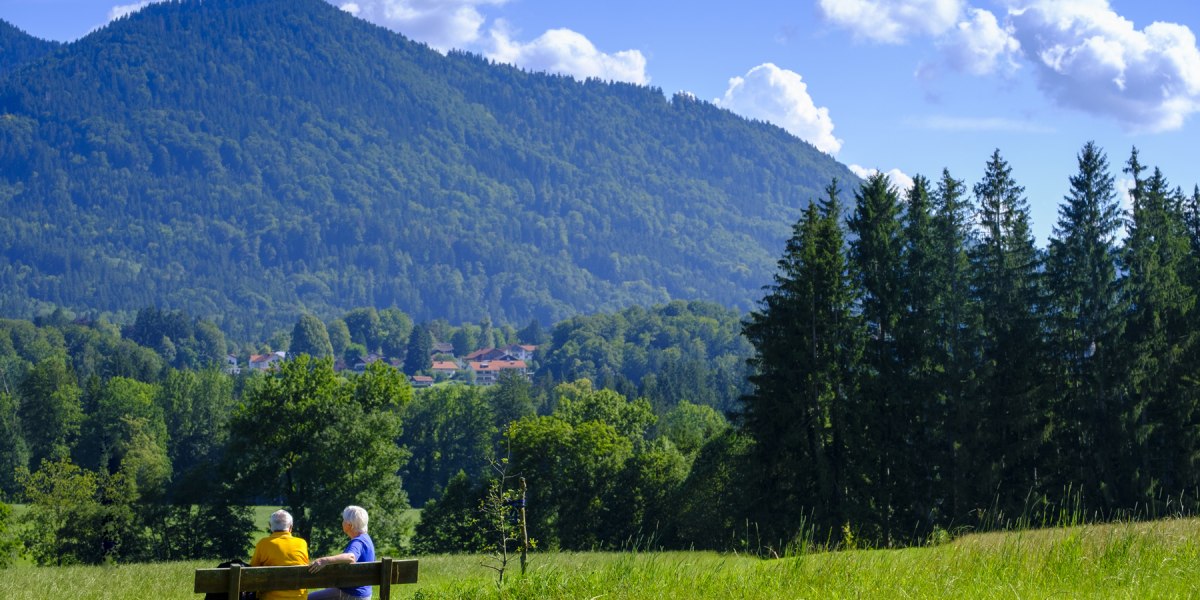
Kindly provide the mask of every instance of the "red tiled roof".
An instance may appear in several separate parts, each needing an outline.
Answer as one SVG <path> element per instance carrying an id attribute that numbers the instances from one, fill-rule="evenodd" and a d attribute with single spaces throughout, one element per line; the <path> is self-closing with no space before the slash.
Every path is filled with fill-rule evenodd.
<path id="1" fill-rule="evenodd" d="M 470 369 L 477 372 L 498 371 L 508 369 L 527 369 L 526 361 L 520 360 L 509 361 L 505 360 L 494 360 L 492 361 L 470 361 Z"/>

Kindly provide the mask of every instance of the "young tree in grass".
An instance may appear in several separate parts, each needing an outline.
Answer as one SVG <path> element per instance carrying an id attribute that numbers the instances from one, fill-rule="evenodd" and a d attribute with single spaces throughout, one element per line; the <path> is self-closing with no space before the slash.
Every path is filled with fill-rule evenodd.
<path id="1" fill-rule="evenodd" d="M 979 506 L 996 506 L 1009 515 L 1021 515 L 1027 498 L 1039 492 L 1038 469 L 1048 424 L 1042 386 L 1046 356 L 1042 342 L 1040 260 L 1029 225 L 1028 205 L 1023 188 L 1014 181 L 1010 167 L 997 150 L 987 162 L 984 177 L 973 189 L 977 202 L 980 238 L 972 253 L 976 297 L 982 316 L 978 400 L 980 404 L 974 431 L 964 438 L 976 466 L 974 500 Z"/>
<path id="2" fill-rule="evenodd" d="M 1048 324 L 1053 390 L 1055 465 L 1050 472 L 1057 475 L 1051 485 L 1058 490 L 1072 483 L 1086 490 L 1121 488 L 1120 455 L 1128 452 L 1120 425 L 1120 410 L 1124 370 L 1121 364 L 1119 340 L 1124 323 L 1120 280 L 1117 275 L 1118 250 L 1116 237 L 1123 222 L 1106 156 L 1093 142 L 1088 142 L 1077 156 L 1078 172 L 1070 178 L 1070 189 L 1059 209 L 1059 218 L 1050 240 L 1046 265 L 1046 279 L 1049 296 Z"/>

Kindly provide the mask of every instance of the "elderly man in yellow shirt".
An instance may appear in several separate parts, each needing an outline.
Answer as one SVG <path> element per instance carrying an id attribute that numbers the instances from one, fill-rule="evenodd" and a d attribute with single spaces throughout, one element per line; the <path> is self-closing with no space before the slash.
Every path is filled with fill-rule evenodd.
<path id="1" fill-rule="evenodd" d="M 305 540 L 291 535 L 293 517 L 286 510 L 279 510 L 270 515 L 269 522 L 272 534 L 258 541 L 251 562 L 251 566 L 288 566 L 309 564 L 308 546 Z M 284 590 L 260 593 L 259 598 L 263 600 L 280 600 L 301 599 L 306 597 L 306 590 Z"/>

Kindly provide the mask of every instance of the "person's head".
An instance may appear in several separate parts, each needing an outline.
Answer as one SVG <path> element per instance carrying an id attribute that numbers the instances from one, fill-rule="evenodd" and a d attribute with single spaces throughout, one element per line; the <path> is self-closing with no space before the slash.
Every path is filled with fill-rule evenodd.
<path id="1" fill-rule="evenodd" d="M 269 518 L 269 524 L 272 532 L 291 531 L 293 524 L 293 517 L 285 510 L 280 509 L 271 514 Z"/>
<path id="2" fill-rule="evenodd" d="M 348 526 L 352 530 L 359 533 L 366 533 L 368 529 L 368 513 L 364 508 L 352 505 L 344 509 L 342 514 L 344 526 Z"/>

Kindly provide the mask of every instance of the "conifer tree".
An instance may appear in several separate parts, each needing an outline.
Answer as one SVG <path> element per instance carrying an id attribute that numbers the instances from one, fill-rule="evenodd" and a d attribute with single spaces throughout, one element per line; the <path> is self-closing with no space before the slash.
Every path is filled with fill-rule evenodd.
<path id="1" fill-rule="evenodd" d="M 766 538 L 788 540 L 804 518 L 836 536 L 847 517 L 848 489 L 851 470 L 846 446 L 850 366 L 855 359 L 858 335 L 851 311 L 854 301 L 848 276 L 836 180 L 826 189 L 828 196 L 819 209 L 811 204 L 796 224 L 767 295 L 745 323 L 744 333 L 755 347 L 750 380 L 755 390 L 743 398 L 743 428 L 755 441 L 751 463 L 757 467 L 750 480 L 759 504 L 746 508 L 762 524 Z"/>
<path id="2" fill-rule="evenodd" d="M 977 201 L 980 239 L 972 254 L 976 298 L 982 314 L 977 422 L 973 434 L 966 439 L 975 465 L 975 500 L 1011 516 L 1024 513 L 1026 499 L 1039 492 L 1038 463 L 1046 432 L 1046 411 L 1040 389 L 1044 356 L 1039 308 L 1042 301 L 1039 277 L 1040 259 L 1029 225 L 1028 205 L 1023 188 L 1014 181 L 1010 167 L 997 150 L 988 161 L 983 179 L 973 189 Z"/>
<path id="3" fill-rule="evenodd" d="M 432 364 L 433 337 L 426 324 L 418 324 L 413 328 L 408 341 L 406 357 L 404 363 L 404 372 L 411 376 L 431 368 Z"/>
<path id="4" fill-rule="evenodd" d="M 1054 429 L 1053 489 L 1064 489 L 1072 483 L 1088 491 L 1117 485 L 1119 456 L 1128 449 L 1122 446 L 1118 409 L 1122 376 L 1118 356 L 1118 339 L 1124 322 L 1117 273 L 1117 233 L 1123 223 L 1106 155 L 1091 141 L 1078 153 L 1078 173 L 1070 177 L 1070 189 L 1059 209 L 1059 218 L 1050 240 L 1046 268 L 1046 280 L 1049 293 L 1048 327 L 1051 374 Z"/>
<path id="5" fill-rule="evenodd" d="M 896 479 L 900 501 L 897 506 L 900 516 L 913 524 L 910 533 L 922 536 L 927 534 L 941 515 L 939 500 L 947 497 L 946 477 L 952 458 L 946 411 L 947 391 L 943 374 L 948 370 L 948 359 L 943 338 L 949 332 L 942 329 L 942 299 L 947 293 L 948 282 L 944 277 L 930 183 L 925 177 L 917 175 L 905 196 L 905 210 L 902 224 L 904 243 L 902 250 L 901 311 L 895 334 L 900 378 L 894 383 L 908 420 L 905 444 L 896 449 L 902 477 Z"/>
<path id="6" fill-rule="evenodd" d="M 940 294 L 936 301 L 937 324 L 929 337 L 937 340 L 945 361 L 941 387 L 945 395 L 944 417 L 947 436 L 941 448 L 931 447 L 932 456 L 950 456 L 944 466 L 948 471 L 945 484 L 949 488 L 941 498 L 952 519 L 964 519 L 967 511 L 974 507 L 969 490 L 974 471 L 970 453 L 962 450 L 962 442 L 973 433 L 977 421 L 975 396 L 981 321 L 979 305 L 972 292 L 972 271 L 969 256 L 975 240 L 972 225 L 972 210 L 964 181 L 955 179 L 944 169 L 935 193 L 934 240 L 936 249 L 934 266 Z"/>
<path id="7" fill-rule="evenodd" d="M 1144 171 L 1135 148 L 1125 170 L 1134 178 L 1132 218 L 1123 254 L 1123 265 L 1127 273 L 1127 299 L 1130 309 L 1122 347 L 1129 351 L 1129 405 L 1125 417 L 1132 429 L 1132 454 L 1138 459 L 1135 498 L 1154 503 L 1165 501 L 1170 494 L 1192 489 L 1198 483 L 1193 462 L 1200 445 L 1196 430 L 1200 423 L 1194 363 L 1195 332 L 1191 325 L 1196 292 L 1186 281 L 1191 261 L 1181 193 L 1172 193 L 1164 176 L 1156 167 L 1148 180 L 1140 175 Z"/>
<path id="8" fill-rule="evenodd" d="M 863 442 L 851 445 L 860 453 L 864 474 L 871 483 L 868 493 L 882 510 L 875 511 L 872 527 L 877 527 L 883 539 L 892 539 L 896 525 L 904 532 L 912 528 L 907 515 L 896 515 L 902 522 L 894 523 L 893 509 L 911 506 L 910 497 L 898 492 L 903 483 L 915 475 L 904 459 L 905 449 L 913 443 L 914 408 L 904 390 L 896 384 L 905 376 L 899 358 L 897 330 L 903 311 L 902 287 L 903 283 L 902 248 L 904 241 L 900 218 L 901 207 L 898 195 L 885 174 L 877 173 L 870 177 L 856 194 L 856 208 L 847 225 L 852 238 L 849 251 L 850 269 L 860 295 L 861 315 L 868 332 L 859 371 L 862 402 L 856 411 L 863 427 L 855 429 L 864 436 Z"/>

